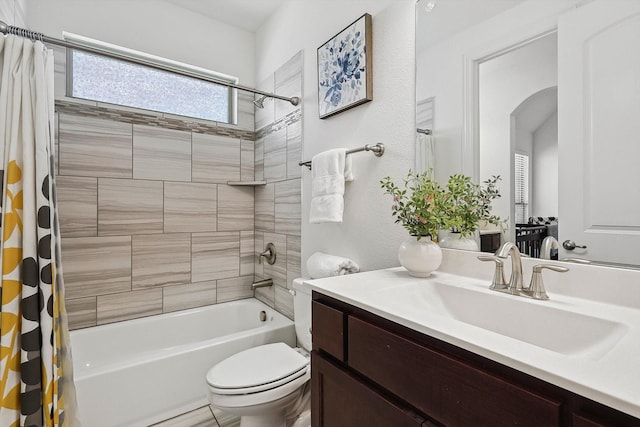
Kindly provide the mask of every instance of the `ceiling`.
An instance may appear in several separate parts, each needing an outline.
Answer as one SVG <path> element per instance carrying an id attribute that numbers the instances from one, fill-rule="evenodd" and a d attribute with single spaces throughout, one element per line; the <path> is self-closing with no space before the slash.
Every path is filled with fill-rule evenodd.
<path id="1" fill-rule="evenodd" d="M 426 45 L 430 45 L 447 38 L 471 26 L 483 21 L 523 2 L 525 0 L 418 0 L 416 9 L 417 21 L 416 36 L 418 51 Z M 164 0 L 195 13 L 215 19 L 254 33 L 286 0 Z M 426 12 L 428 3 L 433 5 L 431 11 Z"/>
<path id="2" fill-rule="evenodd" d="M 286 0 L 164 0 L 191 11 L 209 17 L 246 30 L 254 33 L 270 15 L 271 16 L 282 4 Z"/>

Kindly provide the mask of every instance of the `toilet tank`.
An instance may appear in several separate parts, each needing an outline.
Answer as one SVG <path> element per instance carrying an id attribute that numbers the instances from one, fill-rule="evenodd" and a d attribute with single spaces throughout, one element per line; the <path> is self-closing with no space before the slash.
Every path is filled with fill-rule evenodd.
<path id="1" fill-rule="evenodd" d="M 304 279 L 298 278 L 293 280 L 294 302 L 294 309 L 295 327 L 298 346 L 303 348 L 308 351 L 311 351 L 312 344 L 311 331 L 311 290 L 308 286 L 304 284 Z"/>

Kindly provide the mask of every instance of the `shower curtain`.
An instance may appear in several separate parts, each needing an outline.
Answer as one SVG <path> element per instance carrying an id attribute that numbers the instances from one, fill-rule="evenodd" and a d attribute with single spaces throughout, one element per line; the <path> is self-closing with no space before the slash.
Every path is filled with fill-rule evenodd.
<path id="1" fill-rule="evenodd" d="M 53 53 L 40 42 L 14 36 L 0 37 L 0 166 L 2 178 L 0 262 L 2 266 L 0 320 L 0 427 L 35 426 L 79 426 L 76 417 L 76 406 L 60 259 L 60 245 L 53 176 Z"/>

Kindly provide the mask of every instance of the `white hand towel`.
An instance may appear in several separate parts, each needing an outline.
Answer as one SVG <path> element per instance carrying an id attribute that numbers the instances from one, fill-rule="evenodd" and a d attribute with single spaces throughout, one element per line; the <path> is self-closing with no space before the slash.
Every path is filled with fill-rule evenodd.
<path id="1" fill-rule="evenodd" d="M 433 135 L 428 135 L 421 133 L 417 133 L 416 140 L 416 172 L 421 173 L 426 171 L 435 167 L 435 149 Z"/>
<path id="2" fill-rule="evenodd" d="M 327 254 L 320 252 L 316 252 L 307 259 L 307 270 L 311 278 L 319 278 L 342 275 L 355 273 L 359 272 L 359 267 L 352 259 Z"/>
<path id="3" fill-rule="evenodd" d="M 312 159 L 312 197 L 310 211 L 310 223 L 338 222 L 342 222 L 344 207 L 344 198 L 345 180 L 353 180 L 351 161 L 346 154 L 346 149 L 342 148 L 325 151 L 316 155 Z"/>
<path id="4" fill-rule="evenodd" d="M 352 161 L 352 160 L 351 156 L 347 155 L 345 157 L 344 178 L 345 181 L 349 182 L 354 180 Z"/>

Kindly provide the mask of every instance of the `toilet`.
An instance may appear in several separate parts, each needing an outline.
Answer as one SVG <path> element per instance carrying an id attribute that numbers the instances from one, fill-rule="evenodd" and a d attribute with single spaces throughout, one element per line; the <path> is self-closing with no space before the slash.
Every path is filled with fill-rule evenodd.
<path id="1" fill-rule="evenodd" d="M 296 417 L 309 398 L 310 361 L 311 341 L 311 291 L 303 283 L 303 279 L 293 279 L 295 329 L 299 348 L 292 348 L 281 342 L 257 346 L 237 353 L 218 363 L 208 370 L 206 377 L 209 399 L 213 406 L 230 414 L 240 416 L 240 427 L 285 427 L 285 419 Z M 293 426 L 310 426 L 304 420 L 309 420 L 309 414 L 305 412 Z"/>

